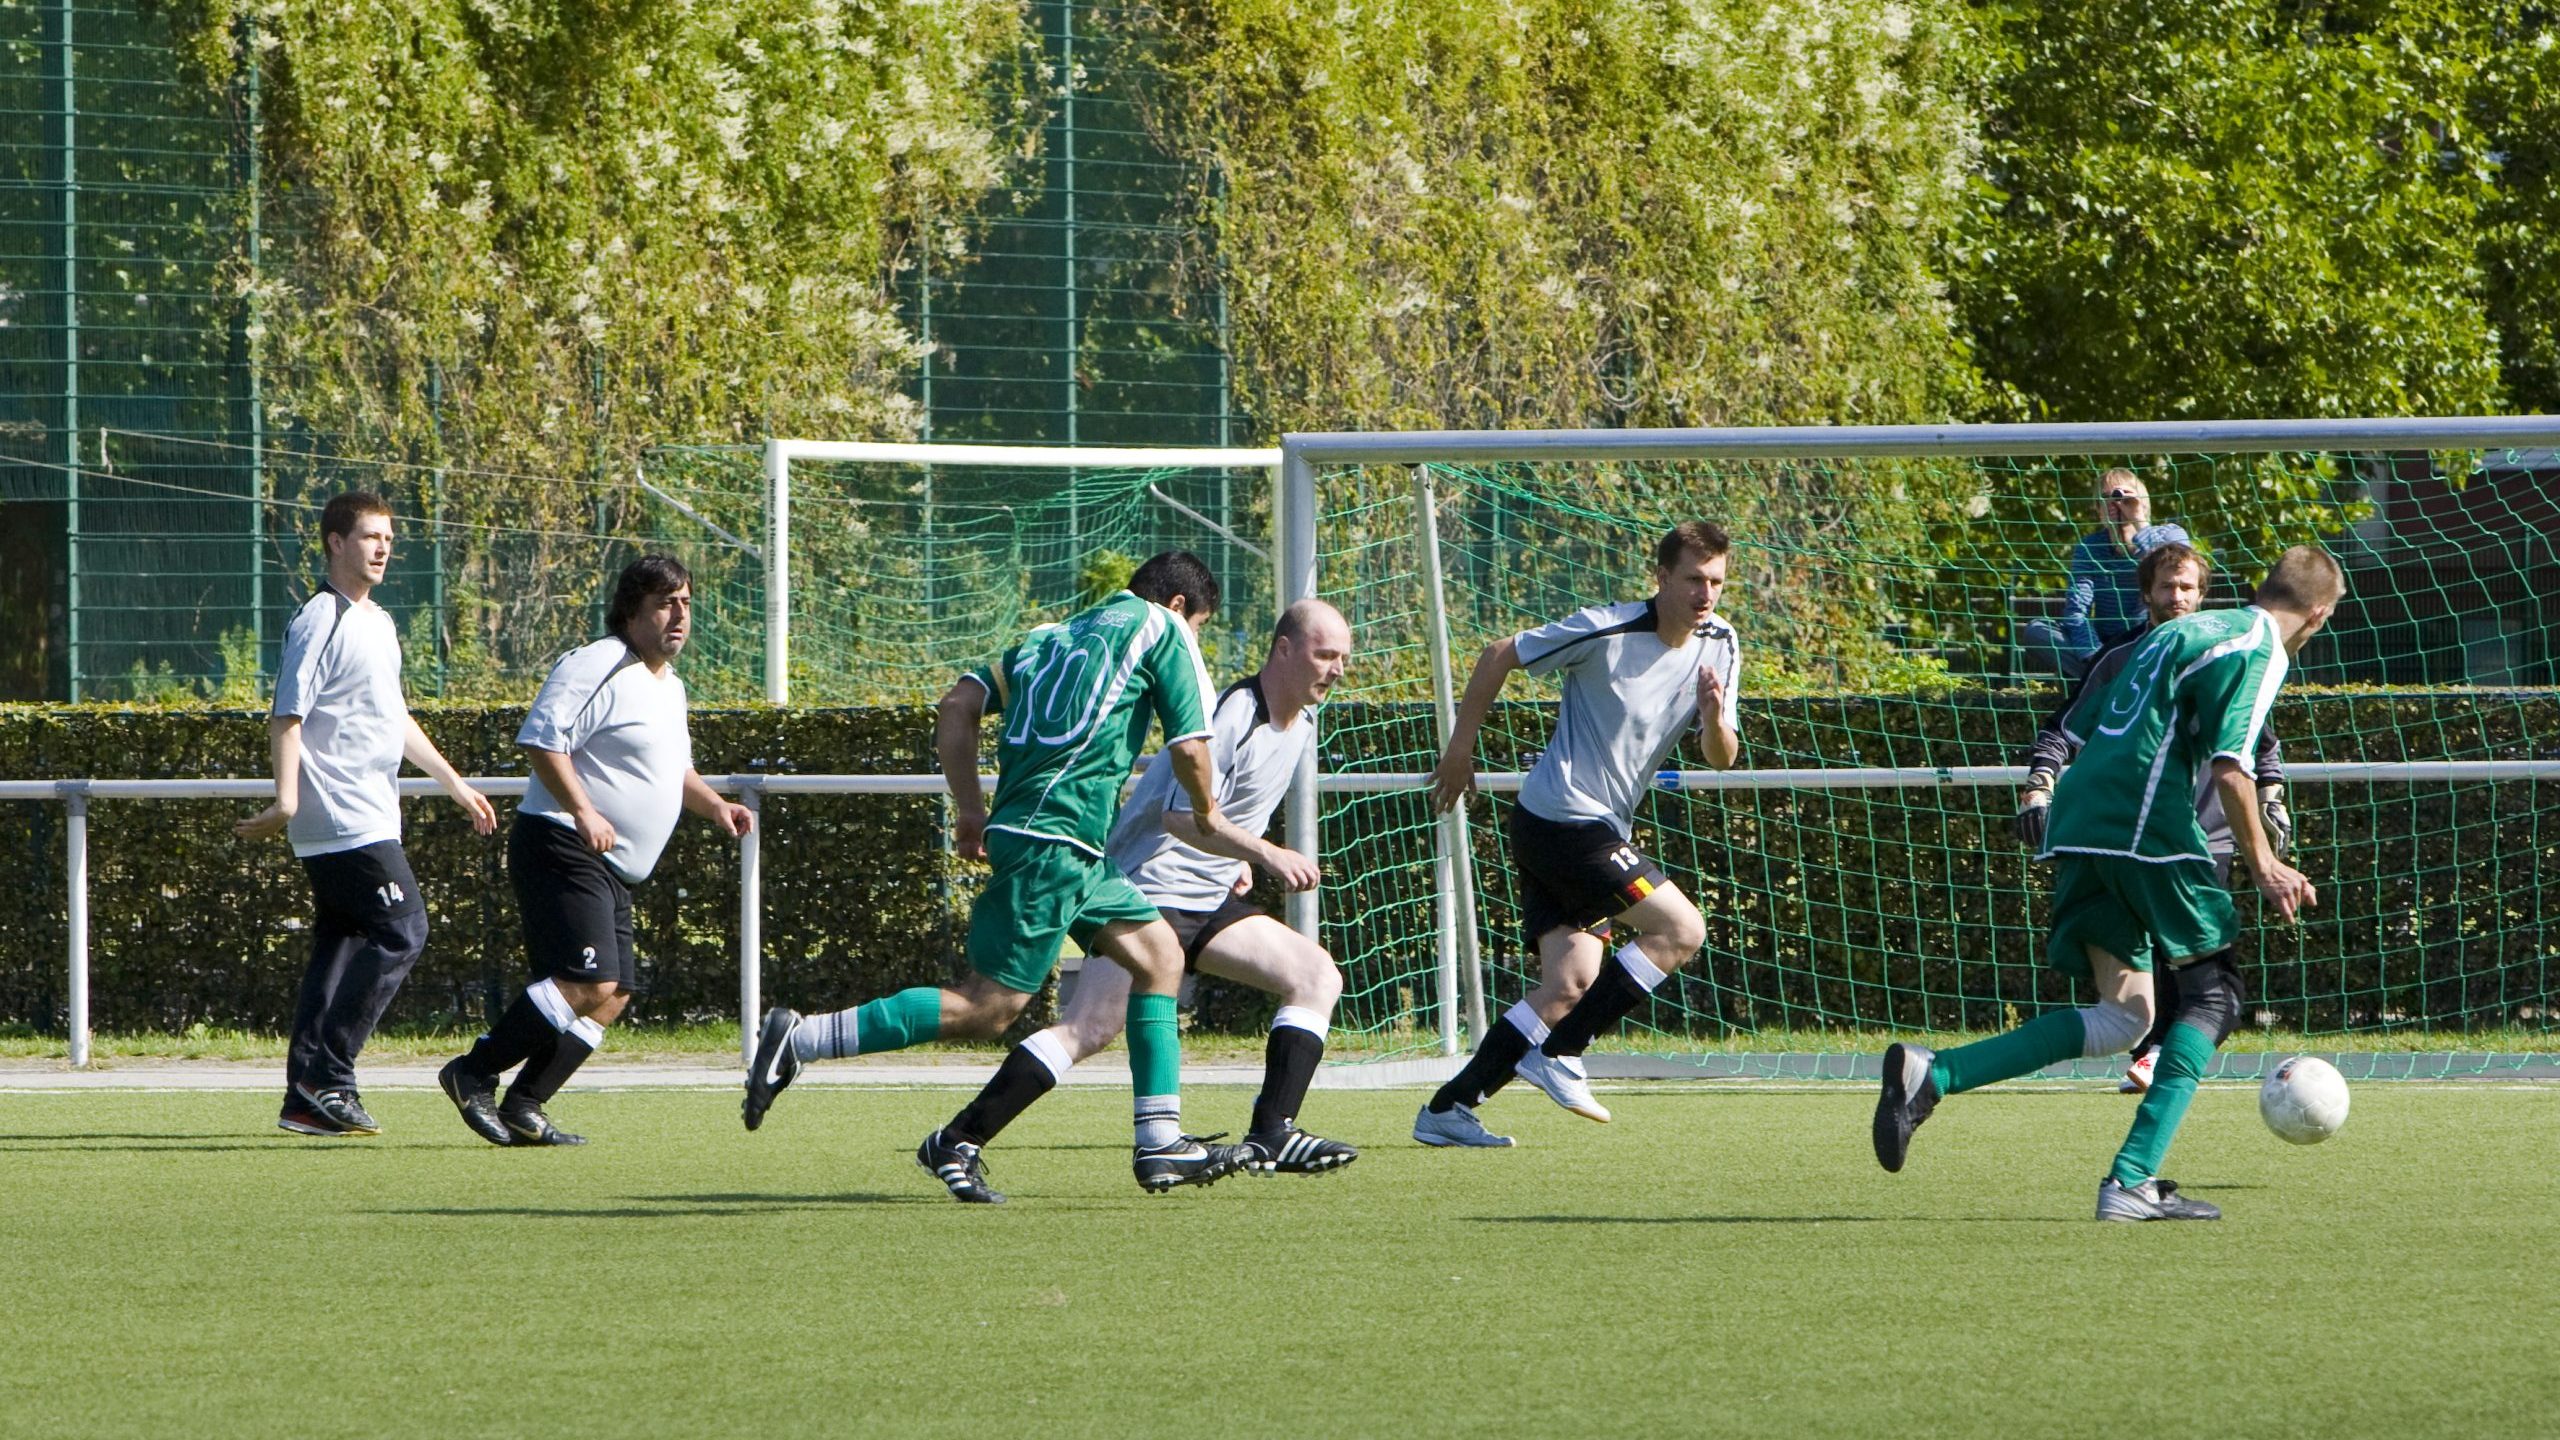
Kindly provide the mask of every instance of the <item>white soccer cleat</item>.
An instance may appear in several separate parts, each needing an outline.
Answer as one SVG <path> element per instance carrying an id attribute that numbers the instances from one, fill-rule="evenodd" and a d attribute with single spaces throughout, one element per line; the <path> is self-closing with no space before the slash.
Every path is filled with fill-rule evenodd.
<path id="1" fill-rule="evenodd" d="M 1493 1133 L 1486 1128 L 1470 1107 L 1456 1104 L 1446 1112 L 1435 1113 L 1426 1106 L 1418 1113 L 1412 1135 L 1417 1142 L 1434 1147 L 1493 1148 L 1511 1147 L 1516 1143 L 1512 1137 Z"/>
<path id="2" fill-rule="evenodd" d="M 2145 1052 L 2130 1063 L 2118 1087 L 2118 1093 L 2133 1094 L 2146 1093 L 2152 1084 L 2158 1052 L 2154 1049 Z"/>
<path id="3" fill-rule="evenodd" d="M 1542 1090 L 1561 1107 L 1596 1122 L 1609 1123 L 1612 1113 L 1594 1097 L 1582 1060 L 1579 1056 L 1550 1056 L 1534 1048 L 1515 1065 L 1515 1073 Z"/>

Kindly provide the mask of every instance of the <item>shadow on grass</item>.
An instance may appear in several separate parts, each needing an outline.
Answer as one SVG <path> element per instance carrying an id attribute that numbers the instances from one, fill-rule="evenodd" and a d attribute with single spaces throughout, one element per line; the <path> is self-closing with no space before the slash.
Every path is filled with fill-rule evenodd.
<path id="1" fill-rule="evenodd" d="M 1672 1216 L 1562 1215 L 1463 1216 L 1474 1223 L 1590 1226 L 1595 1225 L 1651 1225 L 1672 1226 L 1715 1225 L 1916 1224 L 2082 1225 L 2087 1221 L 2053 1216 L 1809 1215 L 1710 1215 Z"/>
<path id="2" fill-rule="evenodd" d="M 940 1196 L 850 1192 L 828 1195 L 767 1195 L 753 1194 L 623 1198 L 641 1203 L 613 1207 L 465 1206 L 386 1209 L 367 1212 L 375 1214 L 459 1218 L 647 1219 L 662 1218 L 738 1217 L 789 1211 L 878 1206 L 945 1205 L 952 1203 Z"/>

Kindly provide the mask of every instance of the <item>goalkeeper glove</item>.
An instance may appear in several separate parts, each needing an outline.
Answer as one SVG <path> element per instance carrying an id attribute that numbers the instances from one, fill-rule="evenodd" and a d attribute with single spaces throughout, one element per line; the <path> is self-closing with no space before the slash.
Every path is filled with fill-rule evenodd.
<path id="1" fill-rule="evenodd" d="M 2048 771 L 2036 770 L 2031 772 L 2013 823 L 2013 830 L 2019 842 L 2032 855 L 2043 849 L 2050 807 L 2054 776 Z"/>
<path id="2" fill-rule="evenodd" d="M 2289 854 L 2295 827 L 2284 798 L 2282 784 L 2261 785 L 2258 792 L 2262 824 L 2275 855 L 2280 859 Z"/>

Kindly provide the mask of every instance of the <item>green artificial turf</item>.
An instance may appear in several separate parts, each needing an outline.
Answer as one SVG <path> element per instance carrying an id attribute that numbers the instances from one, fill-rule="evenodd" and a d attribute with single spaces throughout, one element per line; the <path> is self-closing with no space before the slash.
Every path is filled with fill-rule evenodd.
<path id="1" fill-rule="evenodd" d="M 1896 1177 L 1868 1155 L 1868 1091 L 1662 1087 L 1609 1090 L 1616 1124 L 1589 1125 L 1517 1086 L 1486 1112 L 1523 1141 L 1515 1151 L 1424 1151 L 1406 1137 L 1419 1092 L 1317 1092 L 1309 1125 L 1369 1147 L 1349 1171 L 1146 1197 L 1129 1180 L 1125 1094 L 1077 1088 L 1050 1097 L 989 1154 L 1006 1207 L 959 1207 L 909 1160 L 916 1139 L 961 1103 L 960 1091 L 815 1088 L 786 1095 L 758 1135 L 742 1132 L 731 1092 L 570 1091 L 552 1110 L 596 1142 L 578 1151 L 494 1150 L 468 1135 L 433 1092 L 369 1091 L 384 1137 L 313 1142 L 274 1131 L 268 1094 L 12 1093 L 0 1100 L 0 1281 L 9 1298 L 0 1433 L 33 1436 L 1679 1436 L 2540 1436 L 2560 1429 L 2558 1087 L 2365 1085 L 2339 1138 L 2300 1150 L 2265 1133 L 2245 1087 L 2203 1092 L 2168 1168 L 2231 1217 L 2218 1225 L 2095 1225 L 2093 1191 L 2132 1107 L 2103 1089 L 1988 1091 L 1947 1100 Z M 1250 1099 L 1243 1090 L 1194 1088 L 1190 1123 L 1232 1127 Z"/>

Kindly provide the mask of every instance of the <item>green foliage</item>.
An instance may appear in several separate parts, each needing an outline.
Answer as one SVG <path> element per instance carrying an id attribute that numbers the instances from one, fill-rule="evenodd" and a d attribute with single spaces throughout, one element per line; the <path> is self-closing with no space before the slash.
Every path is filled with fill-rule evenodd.
<path id="1" fill-rule="evenodd" d="M 1982 163 L 1999 203 L 1960 245 L 1960 297 L 1982 369 L 2007 409 L 2027 418 L 2096 420 L 2478 413 L 2498 398 L 2497 345 L 2483 301 L 2477 240 L 2497 198 L 2491 134 L 2466 122 L 2478 86 L 2502 83 L 2492 59 L 2511 30 L 2517 7 L 2447 0 L 2381 6 L 2356 0 L 2024 0 L 2000 27 Z"/>
<path id="2" fill-rule="evenodd" d="M 1974 136 L 1962 92 L 1972 21 L 1961 8 L 1867 0 L 1545 1 L 1490 6 L 1390 0 L 1348 8 L 1306 0 L 1179 0 L 1160 11 L 1159 125 L 1174 152 L 1213 162 L 1224 185 L 1201 200 L 1226 275 L 1241 389 L 1268 428 L 1891 422 L 1945 417 L 1964 409 L 1971 378 L 1933 257 L 1968 208 Z"/>
<path id="3" fill-rule="evenodd" d="M 267 253 L 233 275 L 250 307 L 273 433 L 303 435 L 365 458 L 449 465 L 440 487 L 419 472 L 416 511 L 437 513 L 455 542 L 452 578 L 480 601 L 458 611 L 450 638 L 457 663 L 479 643 L 508 657 L 552 654 L 585 636 L 583 606 L 603 569 L 592 537 L 635 528 L 638 501 L 621 480 L 651 442 L 735 442 L 787 431 L 903 438 L 917 422 L 904 388 L 919 349 L 895 310 L 896 287 L 921 254 L 964 252 L 973 210 L 1017 140 L 1021 15 L 1012 0 L 764 0 L 705 6 L 666 0 L 433 0 L 393 6 L 186 0 L 181 28 L 213 74 L 236 74 L 243 35 L 260 72 Z M 276 477 L 285 498 L 340 488 L 345 476 L 319 460 Z"/>
<path id="4" fill-rule="evenodd" d="M 2495 163 L 2496 195 L 2485 214 L 2481 247 L 2490 314 L 2497 327 L 2507 410 L 2517 413 L 2560 413 L 2560 269 L 2560 19 L 2546 8 L 2494 7 L 2500 43 L 2483 66 L 2474 92 L 2473 125 L 2484 133 Z"/>
<path id="5" fill-rule="evenodd" d="M 1128 586 L 1138 562 L 1133 557 L 1108 548 L 1096 550 L 1085 559 L 1079 569 L 1077 580 L 1077 602 L 1080 607 L 1095 605 Z"/>

